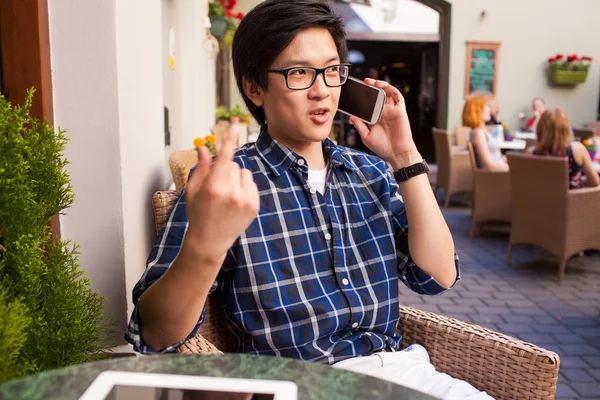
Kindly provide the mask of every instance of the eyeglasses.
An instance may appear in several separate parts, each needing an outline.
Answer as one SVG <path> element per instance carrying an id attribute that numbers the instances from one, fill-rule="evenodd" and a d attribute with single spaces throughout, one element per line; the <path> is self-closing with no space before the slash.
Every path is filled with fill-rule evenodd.
<path id="1" fill-rule="evenodd" d="M 268 72 L 276 73 L 284 75 L 288 89 L 295 90 L 303 90 L 311 87 L 314 83 L 318 75 L 322 74 L 326 85 L 330 87 L 335 87 L 342 86 L 347 80 L 351 64 L 336 64 L 323 68 L 303 67 L 296 67 L 281 69 L 268 70 Z"/>

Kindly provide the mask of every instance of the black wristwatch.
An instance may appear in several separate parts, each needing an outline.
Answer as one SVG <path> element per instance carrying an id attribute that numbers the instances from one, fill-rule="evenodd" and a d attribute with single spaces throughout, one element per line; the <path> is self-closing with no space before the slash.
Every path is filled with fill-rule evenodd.
<path id="1" fill-rule="evenodd" d="M 425 160 L 420 162 L 404 168 L 401 168 L 394 172 L 394 177 L 397 183 L 404 182 L 415 176 L 425 173 L 429 173 L 429 167 Z"/>

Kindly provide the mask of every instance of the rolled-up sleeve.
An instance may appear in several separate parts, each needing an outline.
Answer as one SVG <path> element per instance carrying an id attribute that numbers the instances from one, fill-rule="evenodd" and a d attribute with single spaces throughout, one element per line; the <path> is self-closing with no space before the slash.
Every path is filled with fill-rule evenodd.
<path id="1" fill-rule="evenodd" d="M 456 272 L 456 280 L 450 288 L 444 287 L 429 274 L 422 270 L 419 266 L 415 264 L 410 254 L 408 243 L 409 226 L 404 203 L 400 194 L 398 186 L 394 179 L 388 174 L 391 191 L 391 209 L 395 236 L 396 248 L 396 254 L 398 265 L 398 275 L 400 280 L 413 291 L 420 294 L 435 295 L 441 294 L 454 287 L 460 279 L 460 264 L 458 254 L 454 253 Z"/>
<path id="2" fill-rule="evenodd" d="M 188 225 L 184 191 L 182 191 L 172 211 L 160 232 L 147 260 L 146 270 L 133 289 L 133 300 L 134 308 L 125 333 L 125 338 L 133 347 L 135 351 L 145 354 L 174 352 L 182 343 L 195 336 L 204 319 L 204 310 L 195 326 L 186 338 L 163 349 L 152 349 L 144 343 L 141 336 L 142 322 L 139 313 L 139 300 L 143 293 L 167 271 L 179 253 Z M 216 289 L 217 285 L 215 280 L 210 290 L 210 294 Z"/>

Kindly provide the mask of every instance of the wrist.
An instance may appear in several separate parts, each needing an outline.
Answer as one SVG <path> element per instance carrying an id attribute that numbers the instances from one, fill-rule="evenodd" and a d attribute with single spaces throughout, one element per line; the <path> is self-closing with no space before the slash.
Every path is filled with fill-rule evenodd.
<path id="1" fill-rule="evenodd" d="M 223 262 L 225 254 L 211 254 L 209 249 L 215 247 L 208 245 L 202 245 L 197 241 L 186 235 L 182 244 L 180 252 L 178 256 L 186 265 L 202 266 L 202 268 L 219 269 Z"/>
<path id="2" fill-rule="evenodd" d="M 393 156 L 392 159 L 388 160 L 392 167 L 393 171 L 396 171 L 402 168 L 405 168 L 420 162 L 423 161 L 423 158 L 416 148 L 410 150 Z"/>

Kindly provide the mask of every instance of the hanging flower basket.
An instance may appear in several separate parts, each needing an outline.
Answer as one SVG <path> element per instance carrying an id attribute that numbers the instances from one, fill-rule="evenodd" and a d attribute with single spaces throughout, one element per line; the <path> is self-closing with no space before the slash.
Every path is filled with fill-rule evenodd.
<path id="1" fill-rule="evenodd" d="M 211 15 L 209 16 L 211 25 L 210 30 L 211 34 L 220 41 L 224 38 L 228 25 L 228 21 L 226 17 L 222 16 Z"/>

